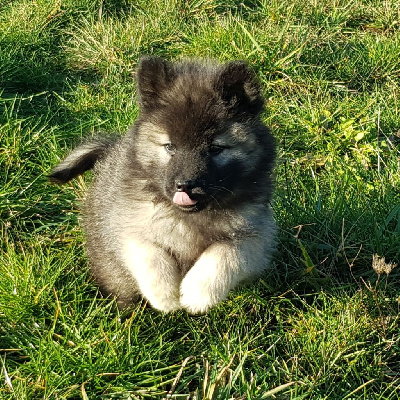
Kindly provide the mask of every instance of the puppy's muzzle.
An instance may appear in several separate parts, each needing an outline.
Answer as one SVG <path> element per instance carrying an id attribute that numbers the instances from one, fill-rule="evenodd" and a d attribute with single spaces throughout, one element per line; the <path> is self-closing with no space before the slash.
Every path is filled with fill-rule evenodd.
<path id="1" fill-rule="evenodd" d="M 196 186 L 196 181 L 192 180 L 176 180 L 175 183 L 175 190 L 178 192 L 183 192 L 190 193 Z"/>

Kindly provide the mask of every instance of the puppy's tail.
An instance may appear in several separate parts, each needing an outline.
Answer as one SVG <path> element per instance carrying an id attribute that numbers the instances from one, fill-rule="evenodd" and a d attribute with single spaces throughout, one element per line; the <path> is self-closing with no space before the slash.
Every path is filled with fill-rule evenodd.
<path id="1" fill-rule="evenodd" d="M 115 141 L 103 138 L 99 138 L 92 141 L 82 144 L 76 148 L 62 161 L 52 170 L 48 177 L 51 182 L 59 184 L 63 184 L 90 169 L 94 166 L 96 162 L 102 158 L 115 143 Z"/>

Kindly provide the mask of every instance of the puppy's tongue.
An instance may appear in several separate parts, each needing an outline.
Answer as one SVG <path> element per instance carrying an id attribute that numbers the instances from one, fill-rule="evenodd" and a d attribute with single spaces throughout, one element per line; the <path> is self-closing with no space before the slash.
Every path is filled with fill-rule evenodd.
<path id="1" fill-rule="evenodd" d="M 186 192 L 175 192 L 173 199 L 173 202 L 181 206 L 191 206 L 196 204 L 198 202 L 197 201 L 190 198 Z"/>

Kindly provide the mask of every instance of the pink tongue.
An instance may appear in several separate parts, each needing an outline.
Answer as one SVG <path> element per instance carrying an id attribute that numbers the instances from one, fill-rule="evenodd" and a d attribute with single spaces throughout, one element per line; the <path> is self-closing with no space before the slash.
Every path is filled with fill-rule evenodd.
<path id="1" fill-rule="evenodd" d="M 190 198 L 186 192 L 175 192 L 173 199 L 173 202 L 179 205 L 184 206 L 189 206 L 193 205 L 197 203 L 197 201 Z"/>

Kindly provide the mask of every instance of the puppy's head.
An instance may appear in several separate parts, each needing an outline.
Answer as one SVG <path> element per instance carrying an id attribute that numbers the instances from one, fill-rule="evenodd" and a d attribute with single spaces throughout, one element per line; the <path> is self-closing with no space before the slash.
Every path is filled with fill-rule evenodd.
<path id="1" fill-rule="evenodd" d="M 228 207 L 257 198 L 266 191 L 274 156 L 273 140 L 268 130 L 260 121 L 259 116 L 263 107 L 263 100 L 258 82 L 246 63 L 239 61 L 221 64 L 189 62 L 172 64 L 158 58 L 147 57 L 141 60 L 137 74 L 141 113 L 137 126 L 135 143 L 137 160 L 146 172 L 149 189 L 158 201 L 166 202 L 183 211 L 191 212 Z"/>

